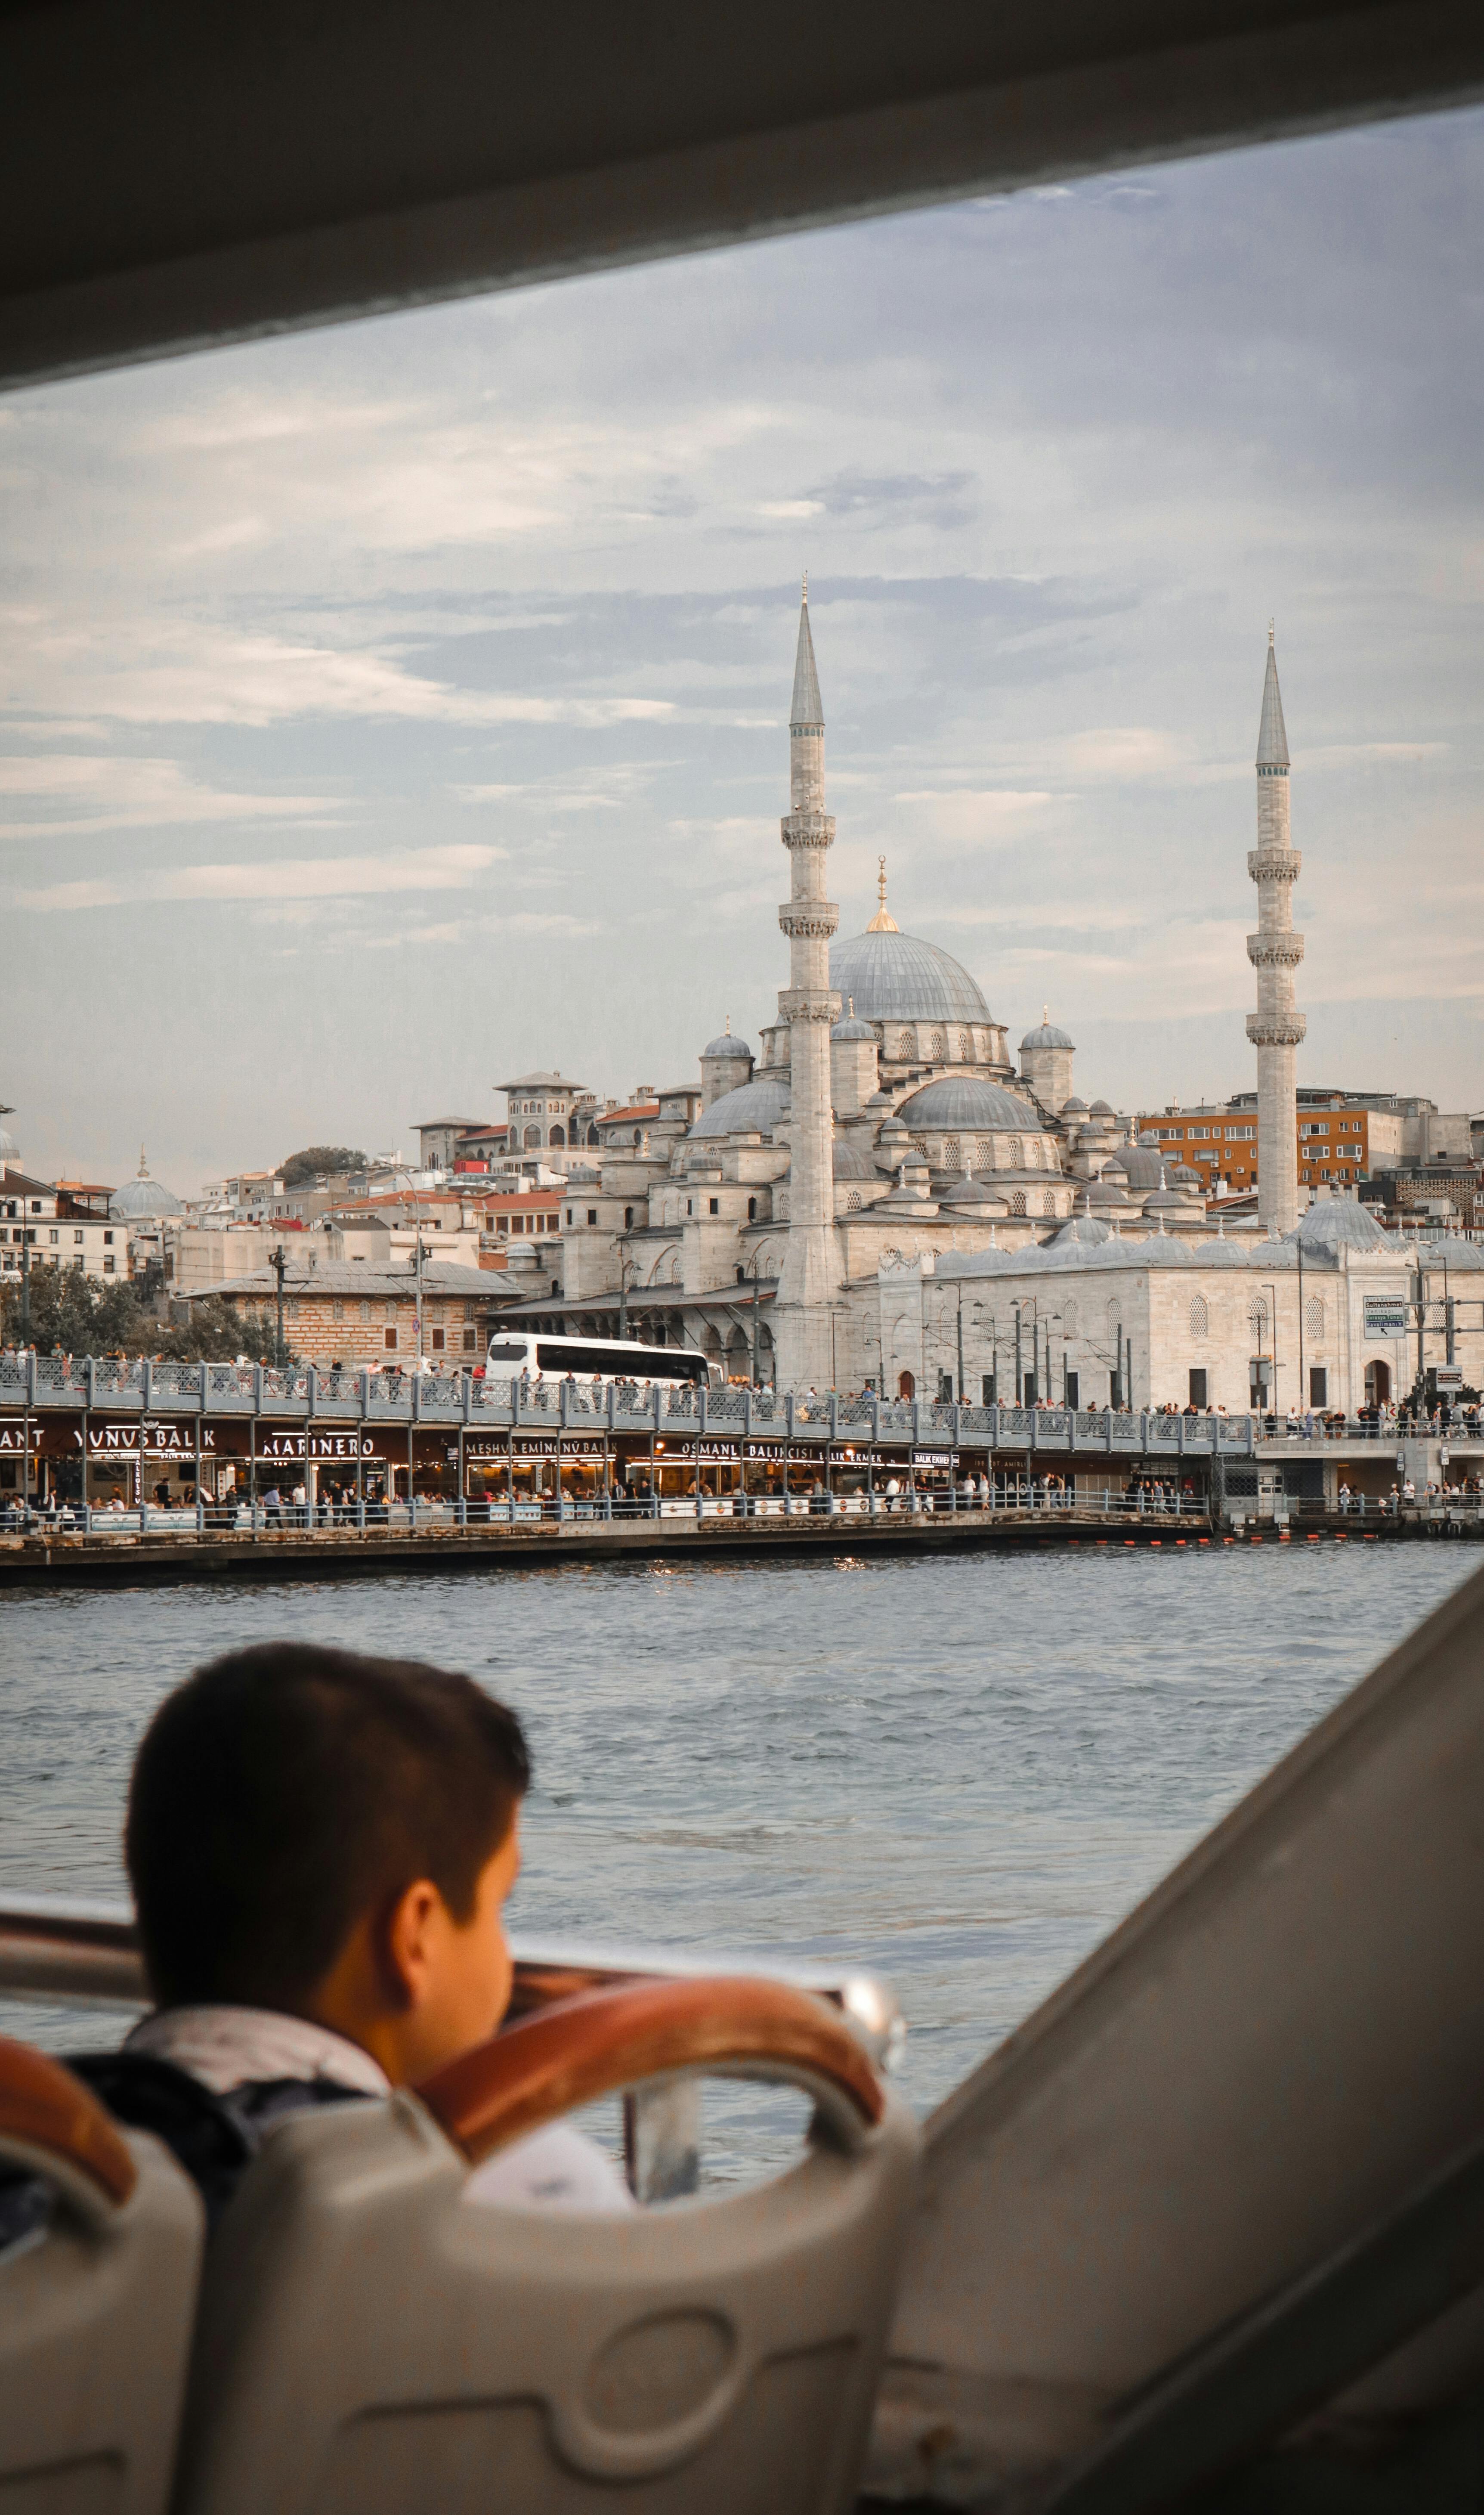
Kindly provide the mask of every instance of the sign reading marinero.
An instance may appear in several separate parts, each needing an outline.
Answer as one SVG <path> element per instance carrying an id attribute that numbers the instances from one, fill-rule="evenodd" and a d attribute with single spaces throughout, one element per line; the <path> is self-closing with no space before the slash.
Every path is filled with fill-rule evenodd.
<path id="1" fill-rule="evenodd" d="M 282 1431 L 259 1435 L 258 1461 L 343 1461 L 352 1463 L 358 1458 L 371 1459 L 381 1456 L 372 1435 L 351 1433 L 310 1433 Z"/>

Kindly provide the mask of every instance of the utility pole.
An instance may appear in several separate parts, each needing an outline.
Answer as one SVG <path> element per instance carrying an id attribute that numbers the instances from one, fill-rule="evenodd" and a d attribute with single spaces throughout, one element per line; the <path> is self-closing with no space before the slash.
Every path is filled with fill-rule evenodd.
<path id="1" fill-rule="evenodd" d="M 280 1242 L 271 1255 L 269 1262 L 276 1276 L 276 1349 L 277 1367 L 281 1370 L 286 1368 L 286 1350 L 284 1327 L 284 1279 L 286 1267 L 285 1254 Z"/>
<path id="2" fill-rule="evenodd" d="M 753 1272 L 753 1330 L 751 1353 L 753 1385 L 755 1389 L 762 1386 L 760 1364 L 761 1360 L 760 1337 L 761 1329 L 761 1253 L 755 1253 Z"/>
<path id="3" fill-rule="evenodd" d="M 961 1282 L 958 1287 L 957 1340 L 958 1383 L 958 1400 L 961 1405 L 967 1402 L 965 1380 L 964 1326 L 963 1317 L 963 1287 Z"/>
<path id="4" fill-rule="evenodd" d="M 424 1287 L 423 1274 L 424 1249 L 421 1237 L 421 1216 L 415 1217 L 415 1306 L 416 1363 L 420 1372 L 424 1349 Z"/>
<path id="5" fill-rule="evenodd" d="M 28 1230 L 22 1226 L 21 1322 L 20 1343 L 23 1349 L 29 1346 L 30 1340 L 29 1270 L 30 1249 L 30 1239 Z M 21 1200 L 21 1210 L 23 1215 L 25 1203 Z"/>
<path id="6" fill-rule="evenodd" d="M 1022 1305 L 1018 1301 L 1012 1304 L 1014 1312 L 1014 1377 L 1015 1404 L 1018 1409 L 1023 1403 L 1022 1339 Z"/>

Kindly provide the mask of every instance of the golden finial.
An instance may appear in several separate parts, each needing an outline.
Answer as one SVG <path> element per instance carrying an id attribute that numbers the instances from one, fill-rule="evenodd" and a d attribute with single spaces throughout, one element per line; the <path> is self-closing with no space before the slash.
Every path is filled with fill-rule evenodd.
<path id="1" fill-rule="evenodd" d="M 894 920 L 890 917 L 886 907 L 886 858 L 883 854 L 879 859 L 878 888 L 880 905 L 877 914 L 870 923 L 867 932 L 899 931 Z"/>

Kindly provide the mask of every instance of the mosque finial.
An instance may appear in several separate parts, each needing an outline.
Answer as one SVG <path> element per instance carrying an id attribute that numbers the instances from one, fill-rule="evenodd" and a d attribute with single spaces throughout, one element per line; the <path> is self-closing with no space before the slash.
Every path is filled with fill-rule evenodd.
<path id="1" fill-rule="evenodd" d="M 802 598 L 804 605 L 807 604 L 807 571 L 806 567 L 803 570 L 802 583 Z"/>
<path id="2" fill-rule="evenodd" d="M 729 1013 L 725 1016 L 724 1033 L 725 1036 L 730 1036 L 730 1024 Z"/>
<path id="3" fill-rule="evenodd" d="M 1275 618 L 1270 615 L 1268 635 L 1270 647 L 1274 645 L 1275 630 Z"/>
<path id="4" fill-rule="evenodd" d="M 878 879 L 879 910 L 867 928 L 868 932 L 895 932 L 899 930 L 886 906 L 886 860 L 884 854 L 879 857 L 879 875 Z"/>
<path id="5" fill-rule="evenodd" d="M 142 1142 L 138 1175 L 142 1178 L 148 1176 L 145 1149 Z"/>

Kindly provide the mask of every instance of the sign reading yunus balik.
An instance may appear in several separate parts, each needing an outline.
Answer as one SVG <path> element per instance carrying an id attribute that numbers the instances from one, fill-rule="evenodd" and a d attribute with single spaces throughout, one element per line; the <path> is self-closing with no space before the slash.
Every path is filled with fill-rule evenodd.
<path id="1" fill-rule="evenodd" d="M 1363 1305 L 1364 1323 L 1363 1332 L 1366 1340 L 1382 1340 L 1406 1338 L 1409 1326 L 1408 1304 L 1402 1298 L 1374 1296 L 1365 1298 Z"/>

